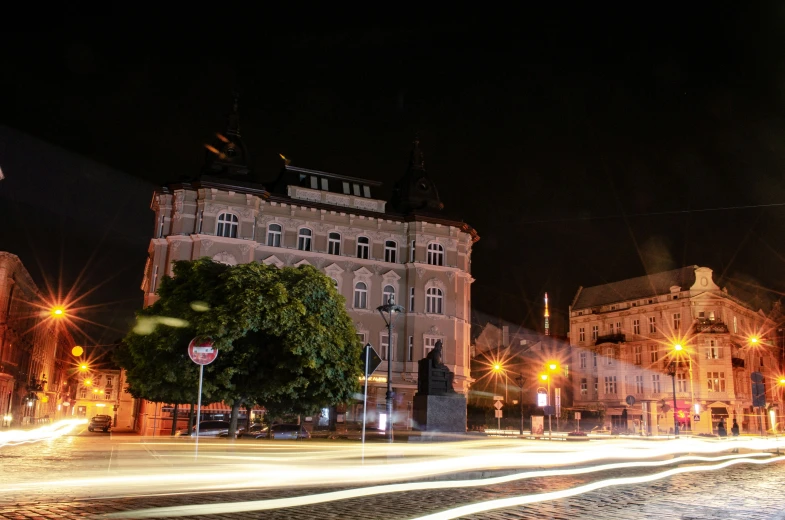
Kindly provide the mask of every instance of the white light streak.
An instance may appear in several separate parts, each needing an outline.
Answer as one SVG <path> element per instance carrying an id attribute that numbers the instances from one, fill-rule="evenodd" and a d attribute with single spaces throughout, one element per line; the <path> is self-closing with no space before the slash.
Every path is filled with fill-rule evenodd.
<path id="1" fill-rule="evenodd" d="M 646 462 L 642 461 L 610 464 L 580 468 L 533 471 L 498 477 L 455 481 L 444 481 L 403 483 L 361 488 L 287 498 L 240 502 L 201 504 L 155 508 L 104 515 L 104 518 L 169 518 L 193 515 L 226 514 L 296 507 L 383 494 L 427 490 L 475 487 L 495 485 L 532 478 L 573 476 L 603 471 L 645 467 L 658 467 L 689 462 L 712 462 L 737 459 L 752 460 L 748 457 L 769 457 L 768 453 L 746 454 L 722 456 L 713 458 L 692 456 L 687 456 L 661 461 Z"/>
<path id="2" fill-rule="evenodd" d="M 71 419 L 64 420 L 31 430 L 12 430 L 0 432 L 0 448 L 7 446 L 12 446 L 20 444 L 36 442 L 55 439 L 70 432 L 79 425 L 86 424 L 88 420 L 82 419 Z"/>

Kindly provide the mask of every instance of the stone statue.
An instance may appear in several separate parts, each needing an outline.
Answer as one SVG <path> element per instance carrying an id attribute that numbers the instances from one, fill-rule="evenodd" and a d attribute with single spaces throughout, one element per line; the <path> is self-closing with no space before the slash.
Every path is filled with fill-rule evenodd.
<path id="1" fill-rule="evenodd" d="M 442 341 L 438 340 L 435 345 L 433 349 L 427 354 L 426 359 L 432 360 L 432 365 L 434 368 L 439 367 L 444 365 L 443 360 L 443 352 Z"/>
<path id="2" fill-rule="evenodd" d="M 415 429 L 427 432 L 445 432 L 464 433 L 466 429 L 467 412 L 465 396 L 456 392 L 453 387 L 454 375 L 444 363 L 444 354 L 442 341 L 437 341 L 433 349 L 428 353 L 426 357 L 418 361 L 418 390 L 413 399 L 413 420 Z"/>
<path id="3" fill-rule="evenodd" d="M 425 358 L 418 362 L 418 394 L 425 395 L 443 395 L 455 393 L 453 386 L 454 375 L 445 365 L 443 361 L 443 350 L 442 341 L 439 340 Z"/>

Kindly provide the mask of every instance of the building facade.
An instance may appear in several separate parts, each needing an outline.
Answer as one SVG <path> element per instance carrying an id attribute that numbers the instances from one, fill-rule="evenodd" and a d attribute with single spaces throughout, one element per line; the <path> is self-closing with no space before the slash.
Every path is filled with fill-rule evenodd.
<path id="1" fill-rule="evenodd" d="M 280 267 L 310 264 L 332 278 L 357 329 L 359 342 L 372 344 L 384 361 L 369 381 L 369 417 L 384 408 L 387 366 L 391 362 L 397 424 L 410 425 L 412 399 L 417 387 L 417 364 L 440 339 L 444 344 L 445 362 L 454 373 L 456 391 L 467 393 L 470 383 L 470 290 L 473 279 L 470 273 L 472 245 L 480 238 L 468 224 L 444 216 L 436 188 L 426 173 L 419 143 L 416 139 L 407 171 L 396 185 L 390 202 L 376 197 L 382 183 L 337 174 L 285 165 L 274 182 L 262 184 L 249 168 L 246 148 L 240 137 L 236 106 L 226 131 L 209 149 L 205 170 L 190 182 L 170 185 L 155 192 L 151 205 L 156 221 L 142 287 L 146 306 L 154 303 L 160 277 L 171 274 L 172 261 L 206 257 L 229 264 L 260 262 Z M 405 312 L 396 318 L 391 342 L 377 307 L 391 300 L 404 307 Z M 355 405 L 346 410 L 348 422 L 358 418 L 359 408 Z"/>
<path id="2" fill-rule="evenodd" d="M 133 429 L 133 422 L 134 400 L 130 394 L 124 391 L 124 371 L 117 369 L 102 369 L 90 369 L 81 373 L 79 378 L 75 382 L 70 404 L 72 417 L 89 419 L 96 415 L 108 415 L 113 417 L 113 429 L 128 430 Z"/>
<path id="3" fill-rule="evenodd" d="M 777 382 L 781 369 L 774 343 L 775 325 L 762 311 L 756 311 L 715 284 L 710 267 L 689 266 L 679 269 L 578 290 L 570 309 L 570 339 L 573 346 L 573 392 L 575 409 L 604 410 L 606 425 L 619 430 L 633 430 L 650 434 L 671 432 L 674 426 L 673 394 L 675 385 L 676 416 L 681 428 L 698 433 L 714 432 L 721 418 L 729 428 L 735 418 L 743 431 L 760 431 L 761 425 L 770 429 L 768 413 L 752 406 L 751 372 L 761 372 L 765 378 L 767 406 L 781 399 Z"/>
<path id="4" fill-rule="evenodd" d="M 42 295 L 17 255 L 0 251 L 0 414 L 3 426 L 31 424 L 44 420 L 53 420 L 66 415 L 67 411 L 62 405 L 68 401 L 70 369 L 64 360 L 74 345 L 73 339 L 62 323 L 52 317 L 44 308 Z"/>

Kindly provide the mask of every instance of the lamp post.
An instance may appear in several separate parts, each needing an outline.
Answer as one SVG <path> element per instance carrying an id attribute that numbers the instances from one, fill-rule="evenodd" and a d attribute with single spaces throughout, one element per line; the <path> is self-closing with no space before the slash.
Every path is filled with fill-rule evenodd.
<path id="1" fill-rule="evenodd" d="M 519 401 L 520 409 L 520 435 L 523 435 L 524 424 L 523 407 L 523 389 L 525 381 L 524 375 L 518 375 L 515 379 L 520 389 Z"/>
<path id="2" fill-rule="evenodd" d="M 550 395 L 550 376 L 547 374 L 541 374 L 540 377 L 542 381 L 547 381 L 547 391 L 546 406 L 548 407 L 548 411 L 551 412 Z M 552 419 L 551 421 L 552 414 L 548 412 L 549 424 L 549 440 L 552 440 Z"/>
<path id="3" fill-rule="evenodd" d="M 673 407 L 674 429 L 675 437 L 678 438 L 679 436 L 679 430 L 677 414 L 676 401 L 676 390 L 675 381 L 676 369 L 676 365 L 675 361 L 671 361 L 668 366 L 668 375 L 672 376 L 673 394 Z"/>
<path id="4" fill-rule="evenodd" d="M 389 443 L 393 443 L 393 428 L 392 419 L 394 394 L 392 388 L 392 360 L 393 338 L 392 330 L 395 315 L 404 311 L 403 307 L 394 303 L 394 295 L 391 295 L 383 306 L 376 307 L 385 322 L 388 329 L 387 366 L 387 390 L 386 394 L 387 430 L 387 438 Z M 389 316 L 384 316 L 386 312 Z"/>
<path id="5" fill-rule="evenodd" d="M 503 371 L 503 366 L 498 362 L 493 364 L 492 369 L 495 374 L 494 378 L 495 380 L 495 395 L 498 394 L 498 385 L 499 373 Z M 497 416 L 497 429 L 501 430 L 500 422 L 501 418 Z M 506 402 L 506 395 L 505 400 Z"/>

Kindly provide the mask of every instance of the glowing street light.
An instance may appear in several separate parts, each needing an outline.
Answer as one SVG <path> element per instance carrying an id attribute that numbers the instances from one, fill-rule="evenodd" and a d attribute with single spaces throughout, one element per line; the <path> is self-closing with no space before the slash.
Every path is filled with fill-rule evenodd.
<path id="1" fill-rule="evenodd" d="M 80 365 L 79 368 L 80 371 L 85 372 L 89 369 L 89 366 L 85 363 L 84 363 Z"/>
<path id="2" fill-rule="evenodd" d="M 71 352 L 73 356 L 77 357 L 81 356 L 84 352 L 84 348 L 78 345 L 73 348 Z"/>
<path id="3" fill-rule="evenodd" d="M 682 345 L 677 343 L 677 344 L 674 345 L 673 348 L 675 351 L 683 351 L 684 349 Z"/>
<path id="4" fill-rule="evenodd" d="M 756 345 L 760 340 L 758 337 L 754 336 L 753 336 L 749 338 L 749 340 L 752 345 Z"/>
<path id="5" fill-rule="evenodd" d="M 498 372 L 502 371 L 502 365 L 498 363 L 495 363 L 492 368 L 493 368 L 493 371 Z"/>
<path id="6" fill-rule="evenodd" d="M 66 311 L 64 307 L 60 306 L 55 306 L 50 310 L 51 315 L 55 318 L 62 318 L 66 316 Z"/>

